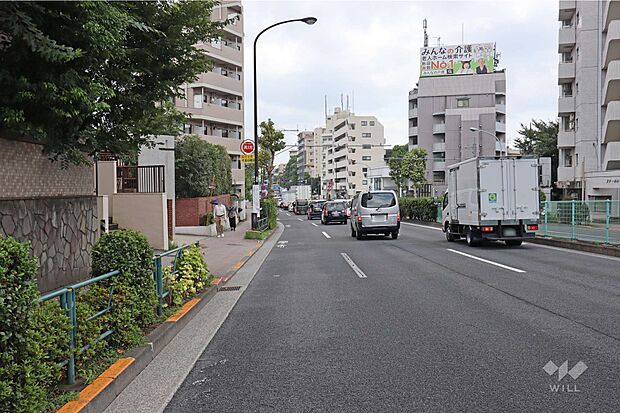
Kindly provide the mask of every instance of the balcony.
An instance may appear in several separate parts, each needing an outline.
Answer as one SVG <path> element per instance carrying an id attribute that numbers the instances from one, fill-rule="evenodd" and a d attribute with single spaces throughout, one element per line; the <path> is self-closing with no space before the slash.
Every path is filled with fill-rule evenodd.
<path id="1" fill-rule="evenodd" d="M 506 124 L 501 122 L 496 122 L 496 126 L 495 128 L 496 132 L 505 133 L 506 131 Z"/>
<path id="2" fill-rule="evenodd" d="M 226 148 L 227 152 L 230 154 L 235 154 L 240 155 L 241 153 L 240 146 L 241 140 L 234 138 L 227 138 L 211 135 L 202 135 L 206 141 L 212 144 L 220 145 Z"/>
<path id="3" fill-rule="evenodd" d="M 572 167 L 573 166 L 569 167 L 559 166 L 557 171 L 558 173 L 557 178 L 559 182 L 571 182 L 575 180 L 581 178 L 577 178 L 575 174 L 576 172 L 576 168 Z"/>
<path id="4" fill-rule="evenodd" d="M 506 107 L 505 103 L 497 103 L 495 104 L 496 112 L 498 112 L 504 114 L 506 114 Z"/>
<path id="5" fill-rule="evenodd" d="M 417 136 L 418 134 L 418 127 L 416 126 L 414 127 L 409 127 L 409 136 Z"/>
<path id="6" fill-rule="evenodd" d="M 445 123 L 439 123 L 441 124 L 437 124 L 433 125 L 433 134 L 444 134 L 445 132 Z"/>
<path id="7" fill-rule="evenodd" d="M 606 74 L 604 82 L 603 91 L 603 106 L 607 105 L 612 101 L 616 101 L 620 100 L 620 61 L 612 61 L 609 65 Z"/>
<path id="8" fill-rule="evenodd" d="M 603 68 L 607 68 L 611 61 L 616 60 L 620 60 L 620 20 L 613 20 L 609 25 L 605 42 L 603 50 Z"/>
<path id="9" fill-rule="evenodd" d="M 566 20 L 571 19 L 574 14 L 576 10 L 576 0 L 560 0 L 559 5 L 559 20 Z"/>
<path id="10" fill-rule="evenodd" d="M 196 47 L 205 51 L 209 56 L 238 66 L 242 66 L 243 56 L 242 45 L 240 44 L 233 47 L 232 45 L 226 45 L 222 42 L 218 42 L 215 46 L 211 44 L 200 44 Z"/>
<path id="11" fill-rule="evenodd" d="M 560 62 L 558 68 L 558 84 L 571 83 L 575 80 L 575 63 L 571 62 Z"/>
<path id="12" fill-rule="evenodd" d="M 409 118 L 414 118 L 418 116 L 418 109 L 417 107 L 415 108 L 409 109 Z"/>
<path id="13" fill-rule="evenodd" d="M 614 142 L 606 144 L 605 154 L 603 160 L 603 170 L 609 171 L 612 170 L 620 170 L 620 142 Z"/>
<path id="14" fill-rule="evenodd" d="M 178 109 L 190 115 L 192 119 L 208 120 L 228 124 L 233 124 L 239 126 L 243 126 L 243 110 L 240 110 L 215 104 L 204 103 L 202 108 L 192 108 L 190 107 Z"/>
<path id="15" fill-rule="evenodd" d="M 608 30 L 610 23 L 615 20 L 620 20 L 620 3 L 617 1 L 606 0 L 604 6 L 603 18 L 604 26 L 604 30 Z"/>
<path id="16" fill-rule="evenodd" d="M 195 81 L 189 84 L 189 87 L 199 87 L 212 88 L 219 91 L 226 92 L 240 96 L 243 96 L 243 77 L 241 77 L 241 81 L 234 73 L 232 76 L 221 75 L 223 68 L 216 68 L 213 72 L 201 73 Z M 240 76 L 241 72 L 239 72 Z"/>
<path id="17" fill-rule="evenodd" d="M 571 96 L 561 96 L 558 100 L 558 111 L 559 115 L 574 113 L 575 111 L 575 98 Z"/>
<path id="18" fill-rule="evenodd" d="M 445 151 L 446 146 L 445 142 L 439 142 L 437 143 L 433 143 L 433 145 L 432 149 L 433 153 L 444 153 Z"/>
<path id="19" fill-rule="evenodd" d="M 431 115 L 436 116 L 445 116 L 445 109 L 441 109 L 436 111 Z"/>
<path id="20" fill-rule="evenodd" d="M 443 160 L 434 160 L 433 163 L 433 171 L 445 171 L 446 166 L 446 162 Z"/>
<path id="21" fill-rule="evenodd" d="M 566 26 L 559 29 L 559 41 L 558 52 L 560 53 L 564 52 L 569 51 L 575 46 L 575 26 Z"/>
<path id="22" fill-rule="evenodd" d="M 607 106 L 607 107 L 603 123 L 603 143 L 616 142 L 620 142 L 620 101 L 611 101 Z"/>
<path id="23" fill-rule="evenodd" d="M 565 148 L 574 147 L 575 145 L 575 131 L 564 131 L 560 130 L 558 134 L 558 141 L 557 146 L 560 148 Z"/>

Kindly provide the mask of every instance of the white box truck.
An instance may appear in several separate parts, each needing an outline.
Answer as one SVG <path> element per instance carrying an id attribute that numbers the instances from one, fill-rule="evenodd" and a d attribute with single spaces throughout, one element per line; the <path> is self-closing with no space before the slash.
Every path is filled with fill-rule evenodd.
<path id="1" fill-rule="evenodd" d="M 466 160 L 448 167 L 448 189 L 443 202 L 443 229 L 449 242 L 465 236 L 468 245 L 472 246 L 484 240 L 503 240 L 510 246 L 519 246 L 524 239 L 533 237 L 538 229 L 539 209 L 539 186 L 538 159 L 533 157 L 495 158 L 480 157 Z"/>

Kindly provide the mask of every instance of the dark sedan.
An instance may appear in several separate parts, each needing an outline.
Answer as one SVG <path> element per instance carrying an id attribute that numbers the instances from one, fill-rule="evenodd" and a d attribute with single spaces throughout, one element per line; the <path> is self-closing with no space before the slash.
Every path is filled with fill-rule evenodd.
<path id="1" fill-rule="evenodd" d="M 321 223 L 325 225 L 331 222 L 337 222 L 343 224 L 347 224 L 347 215 L 346 206 L 344 202 L 340 201 L 332 201 L 330 202 L 326 202 L 323 206 L 323 211 L 321 217 Z"/>
<path id="2" fill-rule="evenodd" d="M 310 220 L 316 218 L 321 218 L 323 205 L 324 205 L 325 201 L 312 201 L 309 205 L 307 211 L 307 219 Z"/>

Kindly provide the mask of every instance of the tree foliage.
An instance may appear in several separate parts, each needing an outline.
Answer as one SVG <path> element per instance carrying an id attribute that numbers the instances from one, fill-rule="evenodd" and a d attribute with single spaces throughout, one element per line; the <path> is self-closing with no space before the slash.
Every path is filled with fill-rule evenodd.
<path id="1" fill-rule="evenodd" d="M 297 162 L 296 156 L 291 156 L 288 161 L 285 168 L 284 172 L 279 180 L 279 184 L 283 187 L 288 189 L 292 186 L 298 185 Z"/>
<path id="2" fill-rule="evenodd" d="M 177 197 L 184 198 L 226 194 L 232 190 L 232 174 L 230 157 L 223 146 L 211 144 L 194 135 L 187 135 L 177 140 L 175 151 L 175 188 Z"/>
<path id="3" fill-rule="evenodd" d="M 84 154 L 106 149 L 120 156 L 135 154 L 140 146 L 149 143 L 149 134 L 176 134 L 184 116 L 173 107 L 172 98 L 182 96 L 180 85 L 193 79 L 210 68 L 208 57 L 193 45 L 202 42 L 208 42 L 217 37 L 224 23 L 214 22 L 210 17 L 215 1 L 208 0 L 199 2 L 188 1 L 168 2 L 0 2 L 0 91 L 0 128 L 19 134 L 26 134 L 43 143 L 46 153 L 53 159 L 69 160 L 76 163 L 85 162 Z"/>
<path id="4" fill-rule="evenodd" d="M 403 178 L 412 183 L 417 192 L 427 181 L 426 176 L 426 161 L 428 153 L 425 148 L 415 148 L 404 155 L 401 166 Z"/>
<path id="5" fill-rule="evenodd" d="M 272 174 L 274 167 L 274 162 L 276 153 L 284 149 L 286 145 L 284 141 L 284 136 L 283 132 L 275 129 L 274 123 L 270 118 L 266 121 L 262 121 L 260 125 L 261 135 L 259 139 L 259 164 L 261 161 L 260 149 L 264 151 L 270 156 L 263 155 L 264 166 L 267 179 L 267 189 L 268 193 L 271 193 L 271 188 L 273 179 Z"/>
<path id="6" fill-rule="evenodd" d="M 557 180 L 557 169 L 559 162 L 559 157 L 557 143 L 559 125 L 557 121 L 552 121 L 546 122 L 542 120 L 532 120 L 532 122 L 528 127 L 521 123 L 521 127 L 517 133 L 521 136 L 515 140 L 515 146 L 521 151 L 523 155 L 535 155 L 541 157 L 551 157 L 551 162 L 552 181 L 554 184 Z"/>
<path id="7" fill-rule="evenodd" d="M 402 162 L 404 157 L 408 152 L 408 145 L 396 145 L 392 148 L 390 158 L 388 159 L 389 173 L 390 177 L 393 179 L 398 189 L 399 196 L 401 192 L 401 188 L 407 184 L 407 179 L 404 177 L 403 172 Z"/>

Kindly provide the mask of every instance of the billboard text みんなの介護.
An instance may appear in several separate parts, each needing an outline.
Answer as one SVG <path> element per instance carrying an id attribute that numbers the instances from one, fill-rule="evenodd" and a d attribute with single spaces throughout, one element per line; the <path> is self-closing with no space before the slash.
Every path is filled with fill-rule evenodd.
<path id="1" fill-rule="evenodd" d="M 451 46 L 442 46 L 421 48 L 420 65 L 420 77 L 474 74 L 484 74 L 493 73 L 495 68 L 495 43 L 481 43 L 479 44 L 470 44 Z"/>

